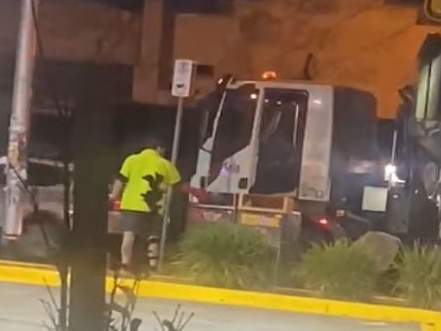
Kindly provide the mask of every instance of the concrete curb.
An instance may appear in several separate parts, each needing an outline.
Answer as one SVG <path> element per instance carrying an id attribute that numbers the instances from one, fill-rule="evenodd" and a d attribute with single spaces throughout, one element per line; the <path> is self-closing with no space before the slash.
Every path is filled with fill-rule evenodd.
<path id="1" fill-rule="evenodd" d="M 359 319 L 369 321 L 379 321 L 405 323 L 419 323 L 421 331 L 441 331 L 441 313 L 433 311 L 380 305 L 376 305 L 329 300 L 265 293 L 220 289 L 153 281 L 141 281 L 138 294 L 141 297 L 149 297 L 183 301 L 189 301 L 212 304 L 217 304 L 284 311 L 289 312 L 314 314 Z M 60 282 L 56 271 L 45 266 L 0 262 L 0 282 L 7 282 L 41 286 L 59 286 Z M 106 288 L 109 292 L 112 288 L 113 279 L 109 276 L 106 281 Z"/>

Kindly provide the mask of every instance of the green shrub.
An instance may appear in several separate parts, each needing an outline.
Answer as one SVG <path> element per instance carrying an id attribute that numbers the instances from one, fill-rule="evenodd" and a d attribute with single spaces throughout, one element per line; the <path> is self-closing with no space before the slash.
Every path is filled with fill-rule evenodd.
<path id="1" fill-rule="evenodd" d="M 186 234 L 180 244 L 180 252 L 175 263 L 179 270 L 190 276 L 197 284 L 229 288 L 253 288 L 265 286 L 271 279 L 271 250 L 264 237 L 255 229 L 238 225 L 228 224 L 212 224 L 191 230 Z"/>
<path id="2" fill-rule="evenodd" d="M 441 258 L 439 249 L 432 247 L 421 247 L 416 245 L 411 248 L 405 248 L 400 255 L 400 260 L 396 265 L 398 277 L 396 288 L 398 290 L 407 297 L 411 304 L 423 308 L 434 308 L 441 299 Z"/>
<path id="3" fill-rule="evenodd" d="M 373 295 L 377 274 L 374 262 L 367 253 L 359 247 L 352 245 L 346 240 L 341 240 L 331 244 L 322 246 L 314 245 L 311 249 L 307 251 L 296 272 L 307 288 L 318 291 L 324 296 L 334 298 L 352 300 L 367 300 Z"/>

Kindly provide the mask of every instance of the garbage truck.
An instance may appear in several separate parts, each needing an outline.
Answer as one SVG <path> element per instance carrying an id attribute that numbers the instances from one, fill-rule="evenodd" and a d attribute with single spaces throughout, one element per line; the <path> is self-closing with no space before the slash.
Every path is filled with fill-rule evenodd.
<path id="1" fill-rule="evenodd" d="M 439 102 L 439 78 L 426 82 L 421 76 L 428 70 L 439 70 L 441 65 L 433 59 L 427 70 L 427 64 L 420 66 L 418 84 L 398 91 L 402 99 L 398 118 L 387 126 L 376 115 L 376 99 L 372 93 L 352 88 L 319 84 L 314 82 L 277 79 L 276 73 L 263 75 L 271 79 L 241 80 L 228 75 L 219 81 L 218 88 L 203 100 L 205 123 L 200 145 L 195 173 L 191 181 L 191 186 L 207 189 L 210 199 L 202 203 L 192 196 L 188 215 L 190 224 L 204 224 L 219 221 L 236 222 L 266 228 L 278 228 L 278 240 L 286 241 L 325 242 L 340 237 L 355 239 L 370 230 L 384 231 L 411 242 L 417 240 L 436 242 L 439 238 L 439 164 L 441 153 L 440 145 L 430 146 L 434 136 L 417 137 L 408 127 L 412 121 L 419 127 L 430 120 L 434 128 L 438 128 L 439 120 L 419 115 L 422 107 L 429 107 L 426 102 Z M 420 63 L 429 61 L 421 54 L 429 52 L 433 58 L 434 36 L 429 36 L 420 53 Z M 423 95 L 421 90 L 435 88 L 430 99 Z M 286 225 L 291 223 L 291 232 L 287 234 Z M 385 142 L 380 139 L 381 134 L 389 137 Z M 424 50 L 432 43 L 432 52 Z M 432 113 L 441 105 L 432 105 Z M 432 72 L 437 77 L 441 77 L 441 72 Z"/>

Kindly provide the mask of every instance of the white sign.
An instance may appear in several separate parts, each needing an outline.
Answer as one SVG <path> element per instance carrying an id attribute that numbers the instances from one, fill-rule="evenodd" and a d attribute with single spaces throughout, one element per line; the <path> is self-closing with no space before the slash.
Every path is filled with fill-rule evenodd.
<path id="1" fill-rule="evenodd" d="M 172 89 L 171 94 L 176 97 L 188 97 L 190 96 L 194 78 L 195 69 L 196 65 L 194 61 L 190 60 L 182 59 L 176 59 L 175 62 L 173 78 Z"/>

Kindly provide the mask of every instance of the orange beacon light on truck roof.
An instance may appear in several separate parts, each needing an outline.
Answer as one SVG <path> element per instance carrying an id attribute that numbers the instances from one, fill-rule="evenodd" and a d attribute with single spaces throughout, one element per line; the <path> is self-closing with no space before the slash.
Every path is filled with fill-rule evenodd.
<path id="1" fill-rule="evenodd" d="M 275 71 L 265 71 L 262 75 L 262 79 L 265 80 L 275 80 L 277 77 L 277 75 Z"/>

